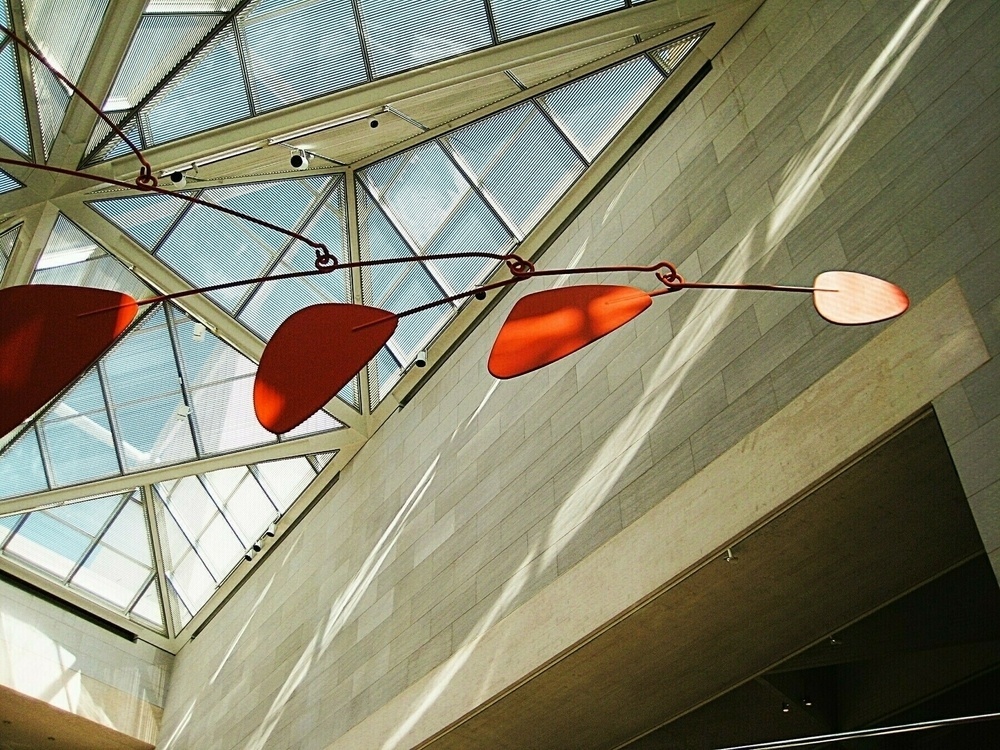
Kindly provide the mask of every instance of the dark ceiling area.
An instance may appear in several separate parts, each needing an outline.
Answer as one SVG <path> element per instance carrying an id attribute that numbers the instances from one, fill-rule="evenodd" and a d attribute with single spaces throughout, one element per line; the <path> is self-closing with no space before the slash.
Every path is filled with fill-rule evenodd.
<path id="1" fill-rule="evenodd" d="M 731 563 L 720 554 L 679 580 L 669 582 L 642 607 L 609 626 L 531 678 L 429 741 L 423 747 L 712 749 L 996 710 L 1000 705 L 1000 595 L 936 417 L 929 411 L 906 425 L 735 545 Z M 875 740 L 853 740 L 828 747 L 892 749 L 906 747 L 981 748 L 980 739 L 1000 731 L 1000 723 L 993 722 Z"/>

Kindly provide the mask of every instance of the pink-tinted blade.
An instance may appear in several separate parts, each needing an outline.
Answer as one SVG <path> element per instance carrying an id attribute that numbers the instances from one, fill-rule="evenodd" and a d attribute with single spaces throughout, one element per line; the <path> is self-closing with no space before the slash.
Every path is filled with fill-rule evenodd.
<path id="1" fill-rule="evenodd" d="M 298 311 L 285 320 L 277 330 L 264 350 L 254 384 L 254 406 L 259 423 L 277 435 L 292 430 L 319 410 L 350 382 L 390 338 L 397 327 L 398 318 L 395 314 L 378 308 L 352 304 L 329 303 L 311 306 Z"/>
<path id="2" fill-rule="evenodd" d="M 496 339 L 488 361 L 489 373 L 500 379 L 508 379 L 533 371 L 575 352 L 625 324 L 650 306 L 652 299 L 646 292 L 632 287 L 607 285 L 578 285 L 549 290 L 526 295 L 515 304 Z"/>
<path id="3" fill-rule="evenodd" d="M 134 319 L 138 311 L 136 300 L 123 293 L 85 287 L 50 285 L 29 285 L 0 289 L 0 435 L 7 434 L 58 394 L 97 361 Z M 94 314 L 86 314 L 105 308 L 117 308 Z"/>
<path id="4" fill-rule="evenodd" d="M 828 271 L 817 276 L 814 282 L 813 300 L 817 313 L 830 322 L 842 325 L 862 325 L 886 320 L 899 316 L 909 308 L 909 298 L 901 288 L 885 280 L 859 273 L 843 271 Z"/>

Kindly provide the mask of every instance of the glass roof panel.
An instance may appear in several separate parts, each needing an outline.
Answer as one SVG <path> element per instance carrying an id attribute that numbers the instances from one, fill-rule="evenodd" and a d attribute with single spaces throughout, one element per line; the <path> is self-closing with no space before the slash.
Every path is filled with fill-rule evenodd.
<path id="1" fill-rule="evenodd" d="M 92 201 L 87 204 L 136 241 L 141 246 L 150 251 L 154 249 L 185 208 L 189 205 L 186 201 L 173 196 L 155 193 L 137 195 Z"/>
<path id="2" fill-rule="evenodd" d="M 22 184 L 6 172 L 0 169 L 0 194 L 13 191 L 24 186 Z M 10 257 L 8 252 L 6 257 Z"/>
<path id="3" fill-rule="evenodd" d="M 251 543 L 261 537 L 270 524 L 276 520 L 280 512 L 271 501 L 249 469 L 243 466 L 209 473 L 204 476 L 207 485 L 218 501 L 228 512 L 230 518 L 237 531 L 244 541 Z"/>
<path id="4" fill-rule="evenodd" d="M 667 71 L 668 75 L 673 73 L 688 55 L 697 45 L 707 32 L 709 28 L 704 28 L 680 38 L 653 51 L 654 55 Z"/>
<path id="5" fill-rule="evenodd" d="M 67 108 L 70 100 L 70 96 L 63 84 L 43 65 L 39 63 L 37 59 L 31 58 L 31 64 L 32 76 L 34 81 L 37 106 L 45 157 L 46 161 L 51 153 L 52 146 L 61 126 Z"/>
<path id="6" fill-rule="evenodd" d="M 166 74 L 170 72 L 223 18 L 222 14 L 206 13 L 174 13 L 162 14 L 150 13 L 151 7 L 142 17 L 104 106 L 104 110 L 126 110 L 136 106 Z"/>
<path id="7" fill-rule="evenodd" d="M 12 516 L 0 517 L 0 549 L 23 517 L 23 515 L 14 515 Z"/>
<path id="8" fill-rule="evenodd" d="M 48 489 L 49 486 L 41 456 L 41 452 L 36 431 L 33 426 L 5 447 L 0 456 L 0 498 L 5 499 Z"/>
<path id="9" fill-rule="evenodd" d="M 0 277 L 2 277 L 16 244 L 22 226 L 20 224 L 0 234 Z M 0 173 L 0 192 L 4 192 L 2 189 L 5 173 Z"/>
<path id="10" fill-rule="evenodd" d="M 351 0 L 264 0 L 254 6 L 240 22 L 255 109 L 260 113 L 369 81 Z M 334 32 L 317 36 L 315 29 L 327 29 Z"/>
<path id="11" fill-rule="evenodd" d="M 493 43 L 485 7 L 481 0 L 359 0 L 363 33 L 368 49 L 374 76 L 378 78 L 484 47 Z"/>
<path id="12" fill-rule="evenodd" d="M 362 284 L 365 303 L 397 313 L 443 297 L 444 293 L 421 264 L 415 262 L 363 269 Z M 362 260 L 411 256 L 412 251 L 377 203 L 363 189 L 358 191 L 359 241 Z M 421 343 L 427 340 L 441 327 L 451 314 L 453 306 L 441 305 L 401 319 L 389 343 L 399 351 L 399 357 L 408 363 L 417 352 Z"/>
<path id="13" fill-rule="evenodd" d="M 161 632 L 165 630 L 163 614 L 157 582 L 153 580 L 148 585 L 145 591 L 134 607 L 131 614 L 138 619 L 151 625 Z"/>
<path id="14" fill-rule="evenodd" d="M 130 558 L 103 544 L 98 544 L 87 557 L 85 561 L 70 581 L 71 585 L 81 588 L 106 600 L 118 608 L 127 609 L 151 578 L 152 570 L 136 562 Z"/>
<path id="15" fill-rule="evenodd" d="M 281 512 L 285 512 L 316 476 L 316 472 L 305 458 L 292 458 L 261 463 L 254 465 L 254 472 L 271 501 Z M 331 458 L 336 455 L 336 451 L 327 455 Z"/>
<path id="16" fill-rule="evenodd" d="M 256 277 L 267 274 L 291 239 L 287 235 L 222 213 L 206 206 L 193 205 L 181 218 L 154 252 L 157 257 L 197 286 L 204 286 Z M 203 200 L 253 216 L 283 227 L 296 228 L 318 207 L 322 188 L 317 187 L 317 178 L 299 178 L 207 189 L 199 197 Z M 250 287 L 237 287 L 208 293 L 210 297 L 227 309 L 235 310 L 249 293 Z"/>
<path id="17" fill-rule="evenodd" d="M 76 83 L 88 58 L 108 6 L 108 0 L 22 0 L 26 29 L 37 49 L 65 76 Z"/>
<path id="18" fill-rule="evenodd" d="M 542 113 L 534 102 L 529 101 L 473 123 L 454 132 L 446 140 L 469 170 L 477 176 L 484 190 L 488 192 L 513 223 L 525 232 L 530 230 L 584 170 L 587 165 L 573 150 L 562 135 Z"/>
<path id="19" fill-rule="evenodd" d="M 489 0 L 497 28 L 497 32 L 501 41 L 506 41 L 532 33 L 593 16 L 608 11 L 626 7 L 624 0 L 576 0 L 569 2 L 562 0 Z"/>
<path id="20" fill-rule="evenodd" d="M 64 216 L 60 214 L 51 233 L 32 277 L 31 283 L 85 286 L 124 292 L 135 298 L 141 298 L 152 295 L 152 290 L 120 262 Z"/>
<path id="21" fill-rule="evenodd" d="M 94 413 L 87 415 L 62 415 L 63 408 L 55 408 L 46 414 L 37 425 L 44 451 L 49 458 L 52 486 L 64 486 L 88 481 L 118 474 L 120 469 L 109 420 L 106 413 Z"/>
<path id="22" fill-rule="evenodd" d="M 141 117 L 144 133 L 149 144 L 158 144 L 250 117 L 252 112 L 242 72 L 234 29 L 230 28 L 218 34 L 192 62 L 143 109 Z"/>
<path id="23" fill-rule="evenodd" d="M 340 270 L 317 276 L 262 283 L 255 287 L 250 298 L 237 317 L 264 340 L 268 340 L 280 324 L 292 313 L 309 305 L 325 302 L 349 302 L 351 298 L 351 278 L 348 270 Z M 335 181 L 320 208 L 303 228 L 302 234 L 315 241 L 324 243 L 334 256 L 345 260 L 348 256 L 344 184 L 343 175 L 336 175 Z M 315 249 L 296 240 L 281 256 L 271 271 L 273 275 L 314 269 Z"/>
<path id="24" fill-rule="evenodd" d="M 572 138 L 575 144 L 591 162 L 597 155 L 656 89 L 665 77 L 647 57 L 639 56 L 555 90 L 540 99 L 559 126 Z"/>
<path id="25" fill-rule="evenodd" d="M 24 94 L 17 61 L 16 48 L 13 42 L 7 41 L 0 45 L 0 138 L 19 153 L 29 158 L 31 154 L 31 145 Z M 0 3 L 0 7 L 6 12 L 6 3 Z M 9 27 L 9 20 L 4 18 L 4 25 Z"/>
<path id="26" fill-rule="evenodd" d="M 85 534 L 63 523 L 45 512 L 30 513 L 18 530 L 10 538 L 4 548 L 4 553 L 15 556 L 35 567 L 39 568 L 64 581 L 79 560 L 90 546 L 92 539 Z"/>

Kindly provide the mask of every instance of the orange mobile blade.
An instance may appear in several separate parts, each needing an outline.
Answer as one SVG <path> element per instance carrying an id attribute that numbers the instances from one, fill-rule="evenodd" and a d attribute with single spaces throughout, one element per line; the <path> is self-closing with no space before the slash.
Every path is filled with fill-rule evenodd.
<path id="1" fill-rule="evenodd" d="M 886 320 L 899 316 L 908 309 L 909 299 L 905 292 L 896 285 L 878 278 L 859 273 L 843 271 L 828 271 L 818 275 L 814 282 L 813 302 L 818 313 L 829 322 L 841 325 L 862 325 Z"/>
<path id="2" fill-rule="evenodd" d="M 254 408 L 261 426 L 276 434 L 288 432 L 318 411 L 351 381 L 388 340 L 396 329 L 398 318 L 395 314 L 382 309 L 356 304 L 328 303 L 314 305 L 298 311 L 281 324 L 264 350 L 254 384 Z"/>
<path id="3" fill-rule="evenodd" d="M 138 311 L 136 300 L 123 293 L 85 287 L 52 285 L 28 285 L 0 289 L 0 435 L 5 435 L 43 406 L 94 364 L 134 319 Z M 94 313 L 105 308 L 117 308 Z"/>
<path id="4" fill-rule="evenodd" d="M 577 351 L 630 321 L 651 305 L 652 299 L 646 292 L 632 287 L 608 285 L 579 285 L 544 291 L 526 295 L 515 304 L 496 339 L 488 361 L 488 370 L 496 378 L 507 379 L 531 372 Z"/>

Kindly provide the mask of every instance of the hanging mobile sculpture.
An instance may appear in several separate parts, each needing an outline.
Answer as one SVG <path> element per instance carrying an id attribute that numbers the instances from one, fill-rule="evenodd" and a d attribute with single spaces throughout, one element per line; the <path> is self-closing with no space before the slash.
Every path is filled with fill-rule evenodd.
<path id="1" fill-rule="evenodd" d="M 506 265 L 511 277 L 398 313 L 362 304 L 320 303 L 295 312 L 279 326 L 264 349 L 255 379 L 253 398 L 256 415 L 263 427 L 276 434 L 289 432 L 318 411 L 358 374 L 392 336 L 400 318 L 440 305 L 539 277 L 622 272 L 651 272 L 660 286 L 649 292 L 635 287 L 605 284 L 575 285 L 528 294 L 516 302 L 498 334 L 488 360 L 488 370 L 497 379 L 509 379 L 537 370 L 577 351 L 629 322 L 651 306 L 654 297 L 687 289 L 730 289 L 811 294 L 816 311 L 827 321 L 841 325 L 862 325 L 895 318 L 906 311 L 910 303 L 904 291 L 886 280 L 848 271 L 830 271 L 819 274 L 811 287 L 687 282 L 667 260 L 651 266 L 619 266 L 542 270 L 515 254 L 467 252 L 342 263 L 324 245 L 287 228 L 185 194 L 161 188 L 142 152 L 102 110 L 28 44 L 0 24 L 0 29 L 65 83 L 130 147 L 142 166 L 133 184 L 47 165 L 2 158 L 1 163 L 81 177 L 108 184 L 164 194 L 213 209 L 285 234 L 316 249 L 315 269 L 237 281 L 139 300 L 118 292 L 74 286 L 31 285 L 0 288 L 0 437 L 10 432 L 49 402 L 94 364 L 133 322 L 141 306 L 242 285 L 322 274 L 340 269 L 464 258 L 489 258 Z"/>

